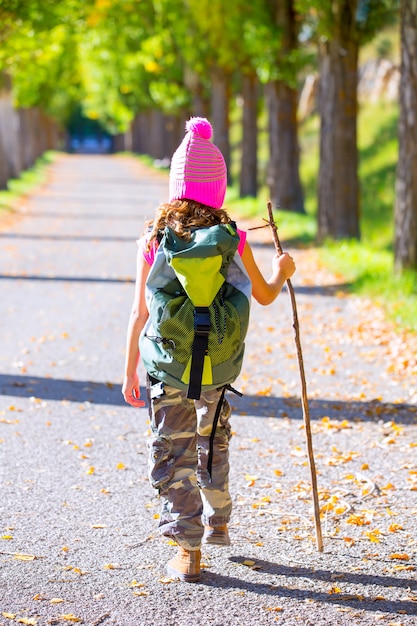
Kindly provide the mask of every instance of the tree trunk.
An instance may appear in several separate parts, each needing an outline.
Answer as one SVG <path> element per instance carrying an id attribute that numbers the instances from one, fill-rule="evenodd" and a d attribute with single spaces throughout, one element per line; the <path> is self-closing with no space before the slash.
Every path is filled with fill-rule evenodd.
<path id="1" fill-rule="evenodd" d="M 165 158 L 171 158 L 177 148 L 183 139 L 185 134 L 186 122 L 188 118 L 188 111 L 186 112 L 180 112 L 176 115 L 167 116 L 166 121 Z"/>
<path id="2" fill-rule="evenodd" d="M 150 115 L 150 111 L 143 111 L 138 113 L 137 113 L 132 123 L 132 148 L 135 153 L 140 154 L 147 154 L 149 151 L 149 137 Z"/>
<path id="3" fill-rule="evenodd" d="M 270 4 L 271 14 L 271 19 L 275 21 L 280 31 L 280 48 L 276 62 L 278 70 L 281 74 L 278 79 L 271 81 L 266 87 L 269 128 L 270 158 L 268 167 L 267 182 L 270 193 L 270 199 L 273 206 L 296 212 L 304 213 L 304 197 L 299 172 L 299 152 L 297 110 L 298 106 L 298 93 L 296 87 L 296 71 L 290 60 L 298 46 L 298 22 L 293 0 L 271 0 Z"/>
<path id="4" fill-rule="evenodd" d="M 272 205 L 286 210 L 304 213 L 304 197 L 299 172 L 299 152 L 297 120 L 296 116 L 298 96 L 297 92 L 282 81 L 272 81 L 266 85 L 266 98 L 268 111 L 270 156 L 267 180 Z"/>
<path id="5" fill-rule="evenodd" d="M 3 144 L 2 135 L 0 131 L 0 190 L 6 190 L 9 177 L 9 169 L 8 164 L 6 158 L 6 152 L 5 148 Z"/>
<path id="6" fill-rule="evenodd" d="M 11 80 L 9 76 L 4 73 L 0 75 L 0 132 L 2 136 L 2 143 L 4 148 L 9 178 L 16 178 L 20 175 L 22 168 L 20 157 L 19 126 L 19 116 L 13 105 L 11 85 Z"/>
<path id="7" fill-rule="evenodd" d="M 31 167 L 34 163 L 32 135 L 30 125 L 30 116 L 29 109 L 25 108 L 23 109 L 19 109 L 20 127 L 21 131 L 20 136 L 20 147 L 22 166 L 25 170 Z"/>
<path id="8" fill-rule="evenodd" d="M 257 125 L 258 103 L 258 82 L 256 73 L 252 74 L 243 74 L 242 81 L 243 109 L 242 140 L 240 180 L 240 197 L 244 197 L 248 196 L 257 197 L 257 144 L 258 134 Z"/>
<path id="9" fill-rule="evenodd" d="M 211 103 L 212 109 L 213 139 L 215 144 L 221 151 L 226 162 L 228 177 L 228 184 L 231 184 L 231 153 L 229 135 L 229 113 L 230 91 L 230 76 L 226 71 L 217 67 L 211 71 L 212 99 Z"/>
<path id="10" fill-rule="evenodd" d="M 360 239 L 359 218 L 359 194 L 357 132 L 357 107 L 358 45 L 355 18 L 357 1 L 341 0 L 338 4 L 334 16 L 336 31 L 333 39 L 322 44 L 320 54 L 319 108 L 321 121 L 320 144 L 320 162 L 318 192 L 318 236 L 320 242 L 329 237 L 334 239 L 353 238 Z"/>
<path id="11" fill-rule="evenodd" d="M 162 159 L 168 155 L 165 152 L 165 118 L 162 112 L 153 108 L 150 113 L 150 126 L 149 130 L 150 146 L 150 150 L 149 154 L 155 159 Z"/>
<path id="12" fill-rule="evenodd" d="M 184 83 L 192 98 L 192 102 L 191 107 L 193 116 L 203 117 L 207 118 L 209 115 L 210 103 L 205 90 L 200 79 L 200 76 L 198 72 L 194 71 L 188 66 L 186 66 L 184 72 Z"/>
<path id="13" fill-rule="evenodd" d="M 417 74 L 416 70 L 417 58 L 417 0 L 402 0 L 401 5 L 401 70 L 400 93 L 399 146 L 399 155 L 396 184 L 395 231 L 395 266 L 396 270 L 410 269 L 417 270 Z"/>

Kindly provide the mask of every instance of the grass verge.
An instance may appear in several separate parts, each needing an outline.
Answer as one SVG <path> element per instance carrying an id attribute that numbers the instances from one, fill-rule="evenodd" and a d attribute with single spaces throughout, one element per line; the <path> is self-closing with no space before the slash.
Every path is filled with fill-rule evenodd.
<path id="1" fill-rule="evenodd" d="M 393 253 L 388 250 L 378 250 L 368 245 L 354 241 L 328 243 L 320 249 L 320 257 L 325 265 L 333 271 L 344 276 L 348 285 L 349 292 L 368 297 L 384 308 L 388 319 L 394 322 L 397 326 L 417 332 L 417 321 L 415 312 L 417 305 L 417 276 L 415 272 L 407 271 L 398 276 L 393 270 Z"/>
<path id="2" fill-rule="evenodd" d="M 37 160 L 33 167 L 22 172 L 19 178 L 8 180 L 8 189 L 0 192 L 0 215 L 4 212 L 11 211 L 19 200 L 24 196 L 31 192 L 34 188 L 43 183 L 46 179 L 46 168 L 55 158 L 56 153 L 53 151 L 48 151 Z"/>

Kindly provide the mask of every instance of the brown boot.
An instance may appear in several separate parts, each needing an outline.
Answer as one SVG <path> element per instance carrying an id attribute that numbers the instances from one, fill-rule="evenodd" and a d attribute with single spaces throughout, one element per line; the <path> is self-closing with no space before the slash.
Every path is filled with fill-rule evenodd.
<path id="1" fill-rule="evenodd" d="M 178 551 L 176 556 L 167 563 L 167 571 L 168 575 L 179 579 L 184 582 L 197 582 L 200 578 L 200 570 L 201 550 L 188 550 L 178 545 Z"/>
<path id="2" fill-rule="evenodd" d="M 211 544 L 223 546 L 228 546 L 231 544 L 227 525 L 217 526 L 211 526 L 205 525 L 204 530 L 203 543 L 207 544 Z"/>

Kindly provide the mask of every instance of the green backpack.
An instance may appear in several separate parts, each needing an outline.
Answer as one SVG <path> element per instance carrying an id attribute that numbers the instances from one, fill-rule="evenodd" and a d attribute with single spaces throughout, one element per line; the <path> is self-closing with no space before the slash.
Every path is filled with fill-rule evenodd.
<path id="1" fill-rule="evenodd" d="M 187 398 L 199 399 L 202 390 L 212 389 L 232 383 L 240 373 L 243 359 L 245 337 L 248 329 L 251 290 L 251 283 L 237 250 L 240 238 L 231 224 L 221 224 L 192 230 L 190 241 L 182 240 L 170 227 L 165 229 L 146 282 L 146 295 L 149 312 L 149 318 L 140 339 L 141 358 L 149 375 L 177 388 L 187 389 Z"/>

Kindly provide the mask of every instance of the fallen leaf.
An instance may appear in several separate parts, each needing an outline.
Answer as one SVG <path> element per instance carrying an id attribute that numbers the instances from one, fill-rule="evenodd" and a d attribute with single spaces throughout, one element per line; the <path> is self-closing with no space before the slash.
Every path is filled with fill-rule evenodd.
<path id="1" fill-rule="evenodd" d="M 247 487 L 252 487 L 255 485 L 256 481 L 258 478 L 258 476 L 252 476 L 246 473 L 245 480 L 249 482 L 247 482 Z"/>
<path id="2" fill-rule="evenodd" d="M 28 554 L 20 553 L 16 553 L 15 552 L 14 557 L 16 560 L 27 561 L 32 561 L 36 559 L 36 556 Z"/>
<path id="3" fill-rule="evenodd" d="M 163 584 L 169 584 L 175 581 L 175 579 L 170 577 L 163 577 L 159 579 L 158 578 L 158 582 L 162 583 Z"/>
<path id="4" fill-rule="evenodd" d="M 2 616 L 8 619 L 15 619 L 15 618 L 17 614 L 14 614 L 6 612 L 2 612 Z"/>
<path id="5" fill-rule="evenodd" d="M 255 395 L 260 396 L 267 396 L 271 393 L 272 389 L 272 387 L 270 386 L 263 389 L 256 391 Z"/>
<path id="6" fill-rule="evenodd" d="M 67 621 L 76 622 L 80 622 L 82 621 L 81 618 L 74 616 L 76 615 L 70 614 L 65 614 L 61 616 L 60 619 Z"/>
<path id="7" fill-rule="evenodd" d="M 355 540 L 354 539 L 349 537 L 342 538 L 349 547 L 350 547 L 354 545 L 355 544 Z"/>
<path id="8" fill-rule="evenodd" d="M 56 604 L 63 603 L 64 601 L 63 599 L 59 598 L 54 598 L 50 599 L 50 601 L 51 604 Z"/>
<path id="9" fill-rule="evenodd" d="M 394 553 L 389 556 L 390 560 L 391 559 L 403 560 L 408 561 L 410 558 L 408 554 L 404 553 Z"/>
<path id="10" fill-rule="evenodd" d="M 88 571 L 83 570 L 79 569 L 81 568 L 76 567 L 72 568 L 72 570 L 73 572 L 80 575 L 81 576 L 85 575 L 89 573 Z"/>
<path id="11" fill-rule="evenodd" d="M 391 490 L 396 490 L 396 488 L 393 484 L 389 483 L 387 485 L 383 486 L 380 488 L 382 492 L 385 492 Z"/>
<path id="12" fill-rule="evenodd" d="M 149 596 L 151 592 L 144 590 L 141 591 L 134 591 L 133 590 L 132 595 L 137 596 Z"/>
<path id="13" fill-rule="evenodd" d="M 370 540 L 372 542 L 380 542 L 380 537 L 381 533 L 380 530 L 376 529 L 369 531 L 365 531 L 365 536 L 367 536 Z"/>
<path id="14" fill-rule="evenodd" d="M 131 587 L 136 587 L 134 588 L 141 587 L 145 586 L 144 583 L 139 582 L 135 579 L 128 585 Z"/>
<path id="15" fill-rule="evenodd" d="M 306 456 L 304 449 L 299 446 L 295 446 L 290 452 L 290 456 L 298 457 L 302 457 Z"/>
<path id="16" fill-rule="evenodd" d="M 256 566 L 256 562 L 248 559 L 243 561 L 242 562 L 241 564 L 251 569 L 256 570 L 261 569 L 261 567 L 257 565 Z"/>
<path id="17" fill-rule="evenodd" d="M 371 523 L 365 519 L 364 515 L 360 514 L 352 514 L 346 519 L 346 523 L 349 524 L 360 526 L 361 526 L 369 524 Z"/>
<path id="18" fill-rule="evenodd" d="M 403 526 L 399 524 L 394 523 L 390 525 L 388 529 L 391 532 L 396 532 L 402 530 L 403 530 Z"/>

